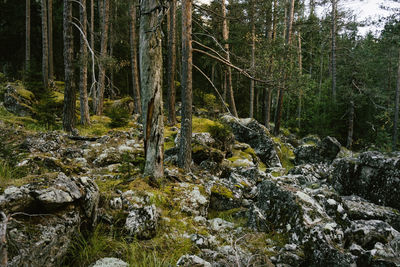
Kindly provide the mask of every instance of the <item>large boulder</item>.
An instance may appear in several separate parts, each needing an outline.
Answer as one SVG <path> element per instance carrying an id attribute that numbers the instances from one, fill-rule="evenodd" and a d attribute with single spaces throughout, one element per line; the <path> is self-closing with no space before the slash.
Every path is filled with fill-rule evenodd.
<path id="1" fill-rule="evenodd" d="M 96 222 L 100 194 L 97 186 L 89 177 L 71 178 L 62 173 L 57 175 L 39 176 L 32 182 L 20 187 L 8 187 L 0 197 L 0 209 L 13 219 L 9 221 L 7 228 L 9 266 L 58 266 L 64 258 L 74 235 L 83 225 L 90 226 Z"/>
<path id="2" fill-rule="evenodd" d="M 249 144 L 254 150 L 257 155 L 261 160 L 264 163 L 269 167 L 281 167 L 280 161 L 275 149 L 275 145 L 273 140 L 270 136 L 267 128 L 262 125 L 255 120 L 250 118 L 246 119 L 239 119 L 234 117 L 230 115 L 225 115 L 221 117 L 222 121 L 230 126 L 237 141 Z"/>
<path id="3" fill-rule="evenodd" d="M 324 162 L 329 163 L 333 161 L 341 150 L 341 145 L 335 138 L 327 136 L 321 141 L 317 143 L 305 144 L 298 147 L 294 150 L 295 157 L 295 161 L 296 165 L 311 163 L 322 163 Z"/>
<path id="4" fill-rule="evenodd" d="M 347 208 L 349 217 L 352 220 L 381 220 L 389 224 L 398 231 L 400 231 L 400 213 L 398 210 L 388 207 L 381 206 L 371 203 L 360 197 L 352 195 L 353 196 L 343 196 L 342 199 L 344 204 Z"/>
<path id="5" fill-rule="evenodd" d="M 354 194 L 362 197 L 379 205 L 389 206 L 400 210 L 400 156 L 386 156 L 379 152 L 368 151 L 363 153 L 357 158 L 345 158 L 335 160 L 333 164 L 333 170 L 330 181 L 336 190 L 343 195 L 350 195 Z"/>
<path id="6" fill-rule="evenodd" d="M 6 87 L 6 92 L 4 96 L 4 107 L 10 112 L 16 115 L 21 116 L 29 116 L 33 115 L 32 105 L 33 103 L 33 94 L 28 90 L 21 88 L 17 88 L 21 85 L 14 85 L 8 84 Z M 20 93 L 23 92 L 24 94 Z"/>

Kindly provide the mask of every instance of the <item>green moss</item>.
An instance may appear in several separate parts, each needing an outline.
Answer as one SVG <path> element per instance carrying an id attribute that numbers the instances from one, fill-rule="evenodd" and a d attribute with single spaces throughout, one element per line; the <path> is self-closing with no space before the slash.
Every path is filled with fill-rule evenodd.
<path id="1" fill-rule="evenodd" d="M 16 88 L 18 95 L 22 97 L 27 100 L 32 101 L 34 100 L 34 94 L 30 91 L 26 89 L 22 86 L 17 86 Z"/>
<path id="2" fill-rule="evenodd" d="M 234 197 L 233 192 L 224 186 L 223 185 L 219 185 L 215 184 L 211 189 L 211 192 L 214 194 L 216 194 L 224 197 L 229 199 L 233 199 Z"/>
<path id="3" fill-rule="evenodd" d="M 217 125 L 217 122 L 204 118 L 194 117 L 192 119 L 192 128 L 194 133 L 209 132 L 209 128 Z"/>
<path id="4" fill-rule="evenodd" d="M 279 158 L 282 164 L 283 168 L 285 168 L 287 172 L 288 171 L 294 167 L 294 163 L 293 162 L 295 158 L 295 156 L 293 150 L 286 144 L 282 142 L 281 141 L 278 137 L 273 137 L 273 139 L 276 144 L 279 148 L 277 149 L 276 150 Z"/>

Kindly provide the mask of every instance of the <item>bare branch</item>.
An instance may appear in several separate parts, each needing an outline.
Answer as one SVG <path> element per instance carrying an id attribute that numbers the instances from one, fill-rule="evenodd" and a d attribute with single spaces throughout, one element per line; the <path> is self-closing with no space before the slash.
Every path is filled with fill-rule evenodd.
<path id="1" fill-rule="evenodd" d="M 205 51 L 198 49 L 193 49 L 194 52 L 203 53 L 201 54 L 207 55 L 207 56 L 219 61 L 220 62 L 235 69 L 248 78 L 258 82 L 267 84 L 271 84 L 271 81 L 268 81 L 255 78 L 242 69 L 225 60 L 211 54 Z"/>

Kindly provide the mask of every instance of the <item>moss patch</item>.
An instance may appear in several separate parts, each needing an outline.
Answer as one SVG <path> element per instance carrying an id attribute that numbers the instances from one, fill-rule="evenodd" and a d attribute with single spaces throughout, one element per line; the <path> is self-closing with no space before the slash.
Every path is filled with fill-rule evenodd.
<path id="1" fill-rule="evenodd" d="M 222 196 L 229 199 L 233 199 L 234 197 L 233 192 L 226 187 L 225 186 L 216 184 L 211 189 L 211 193 L 214 194 Z"/>

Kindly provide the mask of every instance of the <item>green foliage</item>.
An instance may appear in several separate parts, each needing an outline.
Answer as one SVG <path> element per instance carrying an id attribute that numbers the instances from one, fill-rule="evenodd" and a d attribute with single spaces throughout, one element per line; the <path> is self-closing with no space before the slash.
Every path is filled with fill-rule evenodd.
<path id="1" fill-rule="evenodd" d="M 216 140 L 217 146 L 219 149 L 226 150 L 228 146 L 232 143 L 233 139 L 232 128 L 228 125 L 223 123 L 217 122 L 217 123 L 209 125 L 208 127 L 208 131 L 215 140 Z"/>
<path id="2" fill-rule="evenodd" d="M 0 72 L 0 85 L 5 83 L 7 80 L 5 74 L 4 74 Z"/>
<path id="3" fill-rule="evenodd" d="M 111 118 L 110 127 L 115 128 L 119 127 L 123 127 L 127 125 L 128 124 L 130 115 L 128 110 L 126 108 L 122 107 L 111 107 L 109 111 L 107 112 L 107 116 Z"/>

